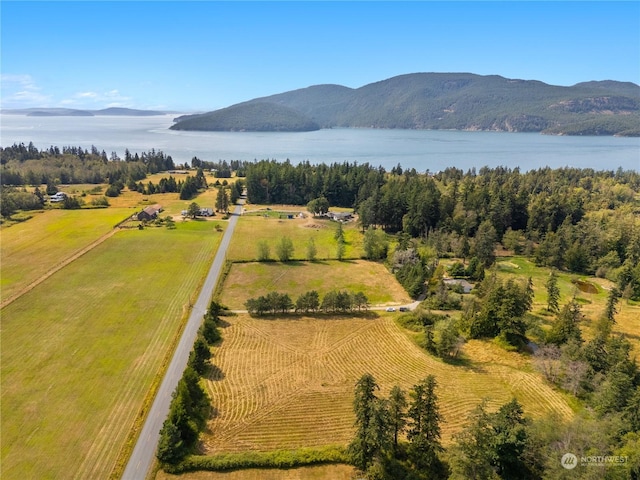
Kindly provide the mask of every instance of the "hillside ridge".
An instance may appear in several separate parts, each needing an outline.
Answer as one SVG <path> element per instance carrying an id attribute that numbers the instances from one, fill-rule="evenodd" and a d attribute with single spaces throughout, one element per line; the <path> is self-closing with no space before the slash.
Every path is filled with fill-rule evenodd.
<path id="1" fill-rule="evenodd" d="M 318 128 L 332 128 L 433 129 L 523 132 L 538 132 L 561 135 L 607 135 L 640 136 L 640 86 L 629 82 L 619 82 L 610 80 L 582 82 L 569 87 L 550 85 L 537 80 L 510 79 L 497 75 L 482 76 L 470 73 L 413 73 L 400 75 L 355 88 L 332 84 L 316 85 L 250 100 L 211 112 L 177 118 L 173 129 L 270 131 L 271 117 L 284 115 L 287 119 L 280 131 L 305 131 L 309 125 L 317 124 Z"/>

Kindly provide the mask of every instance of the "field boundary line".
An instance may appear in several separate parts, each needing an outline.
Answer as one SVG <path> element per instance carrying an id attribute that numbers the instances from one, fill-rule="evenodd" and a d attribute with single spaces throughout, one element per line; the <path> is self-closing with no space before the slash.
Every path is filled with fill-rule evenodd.
<path id="1" fill-rule="evenodd" d="M 116 233 L 118 229 L 114 228 L 94 241 L 90 244 L 77 251 L 50 269 L 40 277 L 21 289 L 10 297 L 0 303 L 0 309 L 4 308 L 12 303 L 22 296 L 27 293 L 59 271 L 101 244 Z"/>

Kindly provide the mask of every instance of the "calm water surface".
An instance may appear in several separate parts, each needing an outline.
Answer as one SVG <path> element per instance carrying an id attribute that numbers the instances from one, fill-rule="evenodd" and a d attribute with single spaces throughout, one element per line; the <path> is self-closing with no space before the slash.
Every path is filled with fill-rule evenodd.
<path id="1" fill-rule="evenodd" d="M 399 163 L 405 168 L 414 168 L 421 172 L 428 170 L 436 172 L 452 165 L 462 169 L 503 166 L 525 170 L 548 166 L 555 168 L 567 166 L 604 170 L 627 169 L 640 170 L 640 138 L 590 137 L 563 137 L 526 133 L 473 132 L 358 129 L 331 129 L 299 133 L 211 132 L 172 131 L 168 129 L 176 115 L 147 117 L 32 117 L 12 115 L 0 115 L 0 145 L 5 147 L 17 142 L 32 142 L 40 149 L 55 145 L 60 147 L 71 145 L 90 149 L 92 145 L 111 154 L 114 150 L 122 158 L 126 147 L 133 153 L 152 149 L 161 150 L 172 157 L 176 163 L 190 162 L 193 156 L 210 161 L 226 160 L 289 159 L 294 163 L 308 160 L 313 163 L 351 162 L 368 163 L 389 169 Z"/>

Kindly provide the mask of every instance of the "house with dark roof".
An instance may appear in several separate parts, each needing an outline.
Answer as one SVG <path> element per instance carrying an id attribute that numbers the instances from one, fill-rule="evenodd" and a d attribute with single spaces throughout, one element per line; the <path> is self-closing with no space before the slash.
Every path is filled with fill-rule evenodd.
<path id="1" fill-rule="evenodd" d="M 458 286 L 462 288 L 463 293 L 468 294 L 466 293 L 470 293 L 473 288 L 473 285 L 468 282 L 469 281 L 462 279 L 458 279 L 447 278 L 443 279 L 444 283 L 448 286 Z"/>
<path id="2" fill-rule="evenodd" d="M 149 206 L 145 208 L 140 212 L 136 216 L 137 220 L 142 221 L 150 221 L 156 219 L 158 215 L 162 210 L 162 206 L 158 204 L 154 204 L 156 205 Z"/>

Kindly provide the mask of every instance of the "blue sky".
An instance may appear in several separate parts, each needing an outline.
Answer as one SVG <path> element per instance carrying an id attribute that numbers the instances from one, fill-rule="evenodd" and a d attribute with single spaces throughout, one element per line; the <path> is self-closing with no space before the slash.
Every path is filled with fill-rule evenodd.
<path id="1" fill-rule="evenodd" d="M 116 106 L 187 111 L 217 109 L 250 99 L 317 84 L 332 83 L 355 88 L 397 75 L 416 72 L 465 72 L 537 80 L 556 85 L 570 85 L 583 81 L 607 79 L 640 83 L 640 2 L 479 2 L 418 2 L 304 2 L 124 1 L 20 2 L 1 0 L 1 40 L 2 108 L 50 107 L 97 108 Z"/>

